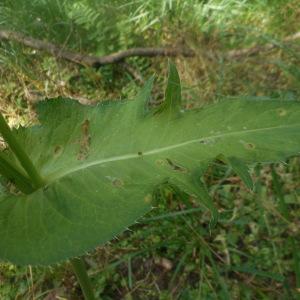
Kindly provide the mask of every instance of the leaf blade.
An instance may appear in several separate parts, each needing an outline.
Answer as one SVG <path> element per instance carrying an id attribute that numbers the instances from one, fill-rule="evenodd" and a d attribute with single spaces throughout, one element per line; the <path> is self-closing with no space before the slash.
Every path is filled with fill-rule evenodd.
<path id="1" fill-rule="evenodd" d="M 253 180 L 252 179 L 250 175 L 248 166 L 242 161 L 241 160 L 236 158 L 237 157 L 228 157 L 227 160 L 228 162 L 236 173 L 242 180 L 247 187 L 251 190 L 253 190 L 254 186 Z"/>
<path id="2" fill-rule="evenodd" d="M 4 192 L 0 196 L 0 258 L 19 264 L 51 264 L 82 254 L 109 240 L 133 223 L 141 216 L 151 209 L 152 203 L 151 199 L 153 191 L 158 184 L 167 181 L 181 186 L 192 195 L 197 195 L 197 182 L 192 182 L 195 172 L 201 171 L 197 181 L 199 183 L 203 167 L 220 154 L 230 157 L 234 157 L 246 163 L 261 161 L 277 161 L 300 152 L 300 107 L 298 102 L 264 101 L 228 101 L 208 106 L 204 109 L 176 114 L 157 114 L 143 117 L 137 112 L 141 106 L 140 101 L 107 103 L 94 107 L 86 107 L 67 99 L 58 99 L 39 104 L 38 109 L 41 125 L 30 128 L 19 128 L 15 133 L 48 183 L 45 187 L 29 195 L 13 196 Z M 217 216 L 217 212 L 210 201 L 201 202 Z M 149 84 L 145 99 L 149 96 L 150 91 Z"/>

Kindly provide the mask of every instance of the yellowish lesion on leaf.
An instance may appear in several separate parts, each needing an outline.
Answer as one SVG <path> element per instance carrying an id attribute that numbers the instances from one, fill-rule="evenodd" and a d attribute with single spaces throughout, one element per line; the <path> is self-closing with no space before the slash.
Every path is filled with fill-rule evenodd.
<path id="1" fill-rule="evenodd" d="M 280 117 L 286 116 L 287 114 L 287 110 L 282 108 L 277 109 L 277 112 Z"/>
<path id="2" fill-rule="evenodd" d="M 253 150 L 257 147 L 256 146 L 254 143 L 243 141 L 245 140 L 240 140 L 240 143 L 243 144 L 244 148 L 248 150 Z"/>
<path id="3" fill-rule="evenodd" d="M 148 204 L 150 204 L 152 201 L 152 195 L 151 194 L 147 194 L 144 198 L 144 202 Z"/>
<path id="4" fill-rule="evenodd" d="M 159 166 L 165 166 L 166 164 L 165 160 L 161 159 L 159 159 L 155 161 L 156 165 Z"/>
<path id="5" fill-rule="evenodd" d="M 90 146 L 91 141 L 90 130 L 90 121 L 87 119 L 82 123 L 81 128 L 81 137 L 79 142 L 80 146 L 79 152 L 77 156 L 77 159 L 80 160 L 84 160 L 88 157 Z"/>

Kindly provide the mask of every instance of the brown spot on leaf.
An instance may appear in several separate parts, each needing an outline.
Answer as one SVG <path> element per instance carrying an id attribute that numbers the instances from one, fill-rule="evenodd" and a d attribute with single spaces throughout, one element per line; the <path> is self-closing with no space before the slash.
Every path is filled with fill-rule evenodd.
<path id="1" fill-rule="evenodd" d="M 255 144 L 251 143 L 246 143 L 244 144 L 246 149 L 251 150 L 255 149 Z"/>
<path id="2" fill-rule="evenodd" d="M 57 157 L 61 155 L 63 151 L 63 147 L 59 145 L 57 145 L 56 147 L 55 145 L 54 152 L 54 156 Z"/>
<path id="3" fill-rule="evenodd" d="M 179 165 L 180 164 L 175 163 L 169 159 L 167 158 L 166 160 L 170 167 L 175 171 L 177 171 L 183 173 L 188 173 L 188 169 L 184 167 Z"/>
<path id="4" fill-rule="evenodd" d="M 77 158 L 79 160 L 84 160 L 88 157 L 91 139 L 90 132 L 90 121 L 86 119 L 82 124 L 81 127 L 81 137 L 79 142 L 80 146 L 79 152 Z"/>
<path id="5" fill-rule="evenodd" d="M 120 188 L 124 186 L 124 184 L 123 180 L 122 180 L 118 178 L 114 178 L 112 181 L 112 185 L 115 187 Z"/>
<path id="6" fill-rule="evenodd" d="M 287 115 L 287 111 L 285 109 L 281 108 L 280 107 L 277 111 L 279 116 L 282 117 Z"/>
<path id="7" fill-rule="evenodd" d="M 206 138 L 208 139 L 203 139 L 199 141 L 200 144 L 207 145 L 211 145 L 215 143 L 216 141 L 217 140 L 210 138 Z"/>

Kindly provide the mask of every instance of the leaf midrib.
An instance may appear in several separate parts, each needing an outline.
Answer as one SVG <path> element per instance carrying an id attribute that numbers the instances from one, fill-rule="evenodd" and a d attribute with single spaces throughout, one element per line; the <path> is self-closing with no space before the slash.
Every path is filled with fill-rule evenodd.
<path id="1" fill-rule="evenodd" d="M 228 132 L 220 134 L 203 137 L 196 139 L 194 139 L 179 143 L 168 146 L 157 148 L 144 152 L 140 149 L 143 157 L 148 156 L 178 148 L 186 146 L 190 144 L 199 143 L 202 141 L 205 141 L 220 138 L 242 134 L 252 133 L 256 132 L 269 131 L 278 129 L 289 128 L 293 128 L 300 127 L 300 123 L 296 123 L 296 124 L 277 126 L 260 128 L 256 129 L 245 129 L 237 131 Z M 136 153 L 132 153 L 118 156 L 110 157 L 90 162 L 77 166 L 66 171 L 61 171 L 50 174 L 47 178 L 49 183 L 76 172 L 93 166 L 115 161 L 127 160 L 136 158 L 141 157 L 140 153 L 134 152 Z"/>

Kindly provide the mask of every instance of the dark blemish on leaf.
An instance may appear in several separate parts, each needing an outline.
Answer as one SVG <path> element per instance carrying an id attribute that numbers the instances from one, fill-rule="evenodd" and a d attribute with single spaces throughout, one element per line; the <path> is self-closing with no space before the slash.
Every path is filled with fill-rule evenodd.
<path id="1" fill-rule="evenodd" d="M 81 138 L 79 142 L 80 146 L 79 152 L 77 158 L 79 160 L 84 160 L 88 157 L 91 139 L 90 132 L 90 121 L 86 119 L 82 124 L 81 127 Z"/>
<path id="2" fill-rule="evenodd" d="M 287 115 L 287 111 L 285 109 L 281 108 L 280 108 L 276 110 L 278 111 L 277 112 L 280 117 L 286 116 Z"/>
<path id="3" fill-rule="evenodd" d="M 63 147 L 59 145 L 57 145 L 56 147 L 55 145 L 54 152 L 54 156 L 57 157 L 61 155 L 63 151 Z"/>
<path id="4" fill-rule="evenodd" d="M 120 188 L 124 186 L 124 183 L 121 179 L 115 178 L 112 180 L 112 185 L 115 187 Z"/>
<path id="5" fill-rule="evenodd" d="M 188 169 L 184 167 L 177 164 L 176 164 L 169 159 L 167 158 L 166 160 L 169 165 L 174 171 L 177 171 L 183 173 L 188 173 Z"/>
<path id="6" fill-rule="evenodd" d="M 152 202 L 152 198 L 151 194 L 147 194 L 144 198 L 144 202 L 148 204 L 150 204 Z"/>
<path id="7" fill-rule="evenodd" d="M 244 145 L 246 149 L 251 150 L 255 149 L 255 145 L 252 143 L 245 143 Z"/>
<path id="8" fill-rule="evenodd" d="M 200 144 L 206 145 L 215 143 L 215 140 L 210 138 L 208 139 L 204 139 L 199 141 Z"/>
<path id="9" fill-rule="evenodd" d="M 140 150 L 138 153 L 139 156 L 142 156 L 143 154 Z"/>

